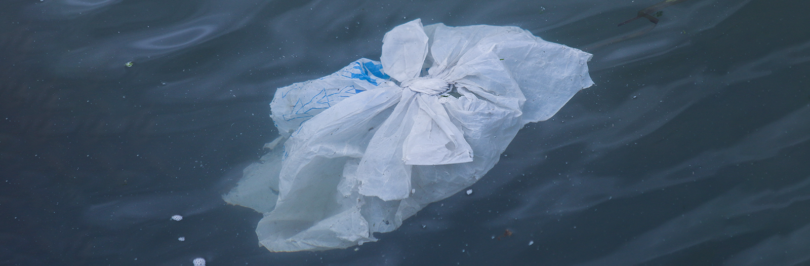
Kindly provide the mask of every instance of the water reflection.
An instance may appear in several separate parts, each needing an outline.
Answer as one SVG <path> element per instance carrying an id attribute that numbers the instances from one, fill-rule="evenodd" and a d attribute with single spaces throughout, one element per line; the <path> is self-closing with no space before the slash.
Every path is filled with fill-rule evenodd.
<path id="1" fill-rule="evenodd" d="M 59 10 L 67 13 L 65 6 L 76 7 L 75 11 L 70 14 L 83 17 L 76 20 L 92 24 L 88 29 L 73 29 L 89 35 L 102 30 L 106 32 L 98 38 L 93 38 L 89 44 L 83 44 L 77 47 L 71 42 L 68 51 L 55 57 L 57 61 L 52 63 L 52 69 L 57 75 L 70 78 L 111 79 L 120 78 L 125 74 L 123 64 L 132 61 L 136 64 L 142 64 L 162 57 L 206 42 L 244 27 L 266 3 L 250 0 L 224 2 L 210 1 L 195 3 L 194 12 L 179 19 L 169 12 L 164 17 L 156 16 L 145 3 L 142 12 L 127 10 L 128 6 L 116 5 L 119 1 L 98 2 L 92 5 L 76 5 L 77 1 L 55 1 L 46 5 L 36 5 L 28 7 L 31 14 L 45 14 L 34 16 L 39 19 L 54 19 L 46 13 L 50 10 Z M 113 24 L 120 24 L 124 31 L 118 30 L 114 33 L 109 31 L 110 20 L 114 19 L 105 14 L 97 14 L 99 8 L 110 6 L 106 13 L 124 15 L 124 20 Z M 51 33 L 49 42 L 66 36 Z M 167 19 L 174 20 L 169 24 L 159 22 Z M 160 9 L 160 5 L 152 5 L 152 9 Z M 49 45 L 47 49 L 61 50 Z"/>
<path id="2" fill-rule="evenodd" d="M 39 1 L 41 2 L 25 8 L 26 13 L 32 17 L 43 20 L 65 20 L 74 19 L 80 16 L 85 16 L 102 11 L 104 8 L 121 2 L 121 0 L 52 0 L 50 1 Z"/>
<path id="3" fill-rule="evenodd" d="M 133 43 L 131 47 L 147 50 L 164 50 L 168 52 L 190 46 L 204 41 L 204 39 L 216 31 L 216 23 L 206 24 L 202 21 L 211 20 L 215 23 L 217 19 L 208 17 L 209 18 L 202 18 L 189 23 L 188 27 L 184 27 L 175 32 L 171 32 L 153 37 L 146 38 L 145 40 L 140 40 Z"/>
<path id="4" fill-rule="evenodd" d="M 621 28 L 617 27 L 611 32 L 615 32 L 622 28 L 625 32 L 614 37 L 609 37 L 584 46 L 585 49 L 593 53 L 604 56 L 595 60 L 594 68 L 599 69 L 618 66 L 671 53 L 676 49 L 689 46 L 691 37 L 701 32 L 712 28 L 727 19 L 750 1 L 718 0 L 720 1 L 684 1 L 666 8 L 666 12 L 661 19 L 659 23 L 649 26 L 644 23 L 631 24 Z M 631 26 L 643 27 L 641 31 L 631 32 L 625 31 Z"/>

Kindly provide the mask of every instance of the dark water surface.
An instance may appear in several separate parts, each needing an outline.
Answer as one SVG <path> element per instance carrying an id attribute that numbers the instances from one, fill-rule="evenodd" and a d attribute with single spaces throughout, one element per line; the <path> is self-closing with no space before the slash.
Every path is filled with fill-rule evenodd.
<path id="1" fill-rule="evenodd" d="M 377 1 L 161 0 L 7 0 L 0 2 L 0 232 L 0 265 L 191 265 L 194 258 L 204 257 L 209 265 L 810 265 L 810 78 L 810 2 L 793 0 L 689 0 L 664 8 L 657 26 L 642 18 L 617 28 L 618 24 L 660 0 L 478 1 Z M 249 209 L 225 204 L 220 197 L 239 179 L 243 167 L 263 155 L 262 145 L 278 135 L 268 115 L 274 88 L 327 75 L 363 56 L 378 61 L 384 32 L 414 18 L 456 26 L 479 24 L 520 26 L 545 39 L 592 52 L 591 75 L 597 85 L 579 93 L 552 120 L 527 126 L 521 131 L 493 170 L 473 187 L 473 195 L 461 193 L 425 208 L 395 232 L 376 235 L 381 240 L 352 249 L 321 252 L 271 253 L 258 245 L 254 230 L 261 215 Z M 494 241 L 508 228 L 515 234 Z M 169 220 L 175 213 L 185 217 L 181 222 Z"/>

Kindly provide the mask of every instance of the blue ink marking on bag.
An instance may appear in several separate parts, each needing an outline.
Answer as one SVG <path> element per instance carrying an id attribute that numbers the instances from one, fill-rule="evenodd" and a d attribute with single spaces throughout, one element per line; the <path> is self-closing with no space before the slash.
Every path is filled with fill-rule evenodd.
<path id="1" fill-rule="evenodd" d="M 375 63 L 370 61 L 364 63 L 363 66 L 370 72 L 375 76 L 381 78 L 385 79 L 389 79 L 391 77 L 387 75 L 382 73 L 382 65 L 380 64 L 381 65 L 373 64 Z"/>
<path id="2" fill-rule="evenodd" d="M 316 100 L 316 103 L 320 103 L 320 99 L 316 99 L 319 95 L 326 94 L 325 90 L 323 88 L 320 92 L 311 98 L 305 103 L 299 98 L 293 106 L 292 111 L 293 116 L 289 119 L 286 115 L 282 115 L 285 121 L 293 120 L 299 118 L 311 117 L 314 115 L 307 115 L 310 110 L 317 109 L 325 109 L 329 107 L 316 107 L 318 106 L 309 107 L 312 102 Z M 327 102 L 328 105 L 328 99 Z"/>
<path id="3" fill-rule="evenodd" d="M 282 91 L 282 98 L 286 98 L 287 94 L 292 91 L 295 90 L 302 88 L 301 84 L 300 83 L 296 83 L 292 85 L 291 85 L 289 90 L 285 91 Z"/>
<path id="4" fill-rule="evenodd" d="M 343 89 L 348 89 L 344 92 L 355 94 L 356 94 L 366 91 L 362 89 L 358 89 L 353 85 L 351 85 L 346 87 Z M 353 95 L 341 95 L 338 97 L 345 98 L 350 97 Z"/>
<path id="5" fill-rule="evenodd" d="M 314 115 L 309 114 L 311 110 L 327 109 L 331 106 L 333 100 L 328 97 L 335 96 L 342 98 L 351 97 L 351 95 L 345 95 L 348 94 L 357 94 L 366 90 L 358 89 L 352 85 L 339 89 L 333 93 L 328 93 L 325 88 L 320 91 L 306 102 L 304 102 L 299 98 L 294 105 L 289 116 L 283 114 L 282 117 L 285 121 L 289 121 L 301 118 L 312 118 Z"/>
<path id="6" fill-rule="evenodd" d="M 358 62 L 354 63 L 357 64 L 354 68 L 359 70 L 361 72 L 359 73 L 351 73 L 351 78 L 356 79 L 368 81 L 370 83 L 376 86 L 378 85 L 374 79 L 368 75 L 368 71 Z"/>
<path id="7" fill-rule="evenodd" d="M 364 80 L 376 86 L 379 85 L 374 77 L 369 76 L 369 73 L 378 78 L 387 79 L 391 77 L 382 73 L 381 68 L 382 70 L 382 65 L 378 65 L 373 62 L 369 61 L 361 64 L 360 62 L 355 62 L 356 65 L 352 68 L 359 70 L 360 73 L 352 73 L 350 78 Z"/>

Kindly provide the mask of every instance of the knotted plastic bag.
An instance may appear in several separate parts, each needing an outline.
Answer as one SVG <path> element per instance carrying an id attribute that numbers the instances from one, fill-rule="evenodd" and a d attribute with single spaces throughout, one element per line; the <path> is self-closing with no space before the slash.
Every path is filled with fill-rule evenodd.
<path id="1" fill-rule="evenodd" d="M 361 59 L 331 75 L 277 89 L 271 105 L 271 116 L 282 136 L 265 146 L 272 150 L 259 161 L 247 167 L 242 180 L 224 199 L 229 203 L 249 207 L 265 214 L 256 231 L 261 245 L 274 252 L 344 248 L 376 240 L 372 233 L 394 231 L 405 220 L 427 205 L 451 196 L 476 182 L 492 168 L 518 131 L 526 123 L 548 120 L 577 92 L 592 85 L 587 65 L 592 55 L 563 45 L 547 42 L 518 27 L 484 26 L 449 27 L 439 23 L 424 27 L 418 19 L 394 28 L 384 36 L 381 62 Z"/>

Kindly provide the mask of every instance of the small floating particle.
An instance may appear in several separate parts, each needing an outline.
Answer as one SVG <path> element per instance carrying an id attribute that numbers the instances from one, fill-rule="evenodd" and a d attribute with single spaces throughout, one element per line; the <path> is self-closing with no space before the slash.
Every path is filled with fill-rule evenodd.
<path id="1" fill-rule="evenodd" d="M 513 235 L 513 232 L 511 230 L 507 229 L 506 229 L 503 234 L 495 238 L 498 240 L 503 239 L 501 238 L 509 237 Z"/>
<path id="2" fill-rule="evenodd" d="M 126 68 L 127 66 L 128 68 L 133 66 L 134 64 L 133 62 L 129 61 L 130 62 L 126 62 L 125 64 Z"/>
<path id="3" fill-rule="evenodd" d="M 357 248 L 354 248 L 354 251 L 359 251 L 359 247 L 355 247 Z"/>
<path id="4" fill-rule="evenodd" d="M 473 191 L 472 189 L 468 189 L 466 192 L 467 195 L 470 195 L 474 192 Z"/>
<path id="5" fill-rule="evenodd" d="M 178 221 L 180 221 L 184 218 L 180 215 L 173 215 L 171 218 L 171 220 Z"/>
<path id="6" fill-rule="evenodd" d="M 185 237 L 180 237 L 179 236 L 178 241 L 182 241 L 180 242 L 185 241 Z"/>
<path id="7" fill-rule="evenodd" d="M 534 242 L 533 241 L 529 241 L 528 245 L 530 246 L 534 244 Z"/>
<path id="8" fill-rule="evenodd" d="M 205 266 L 206 264 L 206 262 L 204 258 L 195 258 L 193 261 L 193 265 L 196 266 Z"/>

